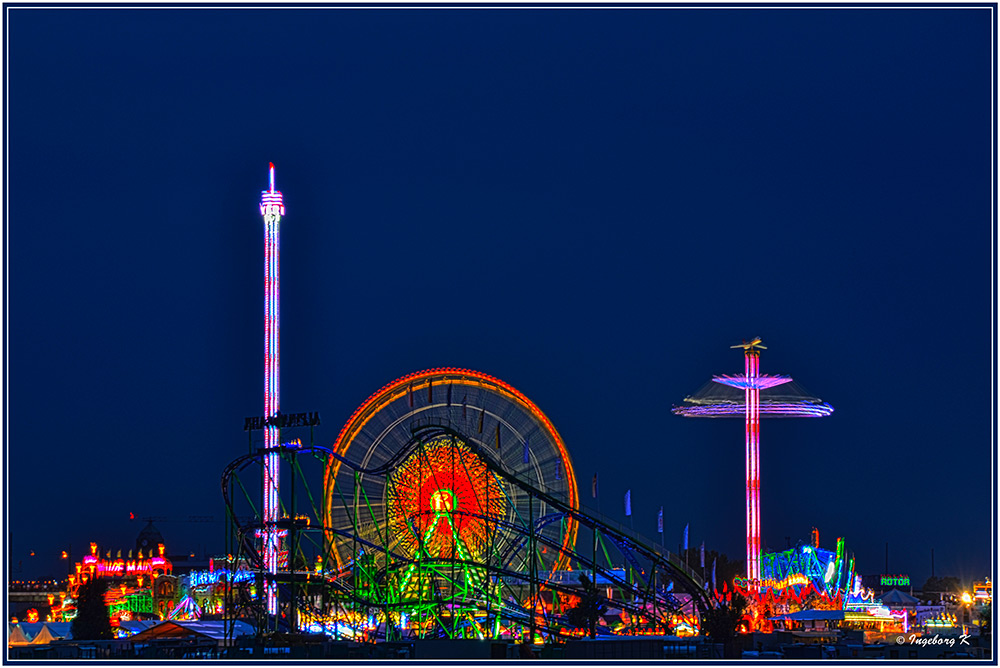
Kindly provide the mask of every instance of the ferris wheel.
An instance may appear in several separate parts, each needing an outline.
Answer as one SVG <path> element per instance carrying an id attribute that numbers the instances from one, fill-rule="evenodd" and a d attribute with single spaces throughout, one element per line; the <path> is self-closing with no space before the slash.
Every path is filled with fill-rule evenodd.
<path id="1" fill-rule="evenodd" d="M 578 527 L 573 516 L 554 507 L 553 501 L 578 509 L 577 485 L 566 446 L 550 421 L 530 399 L 507 383 L 477 371 L 453 368 L 439 368 L 406 375 L 381 388 L 359 407 L 344 426 L 331 450 L 324 477 L 324 525 L 328 530 L 327 567 L 351 575 L 355 594 L 369 597 L 386 608 L 409 612 L 414 620 L 420 609 L 447 601 L 452 615 L 458 602 L 473 608 L 524 604 L 528 595 L 568 566 Z"/>

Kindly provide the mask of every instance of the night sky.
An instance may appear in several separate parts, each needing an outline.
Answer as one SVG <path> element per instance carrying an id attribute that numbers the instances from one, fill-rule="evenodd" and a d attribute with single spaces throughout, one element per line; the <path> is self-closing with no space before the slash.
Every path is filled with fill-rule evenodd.
<path id="1" fill-rule="evenodd" d="M 592 474 L 600 470 L 602 511 L 625 521 L 621 497 L 631 488 L 635 527 L 655 539 L 657 510 L 664 505 L 667 546 L 675 547 L 687 522 L 692 544 L 744 557 L 744 446 L 741 420 L 685 420 L 669 411 L 715 374 L 742 372 L 741 339 L 764 338 L 761 373 L 786 373 L 837 410 L 829 419 L 768 420 L 762 424 L 762 530 L 765 547 L 782 548 L 818 527 L 824 548 L 844 535 L 862 573 L 882 573 L 888 541 L 891 571 L 924 582 L 934 548 L 937 574 L 981 579 L 993 564 L 995 490 L 992 429 L 993 84 L 990 8 L 418 9 L 13 8 L 6 13 L 6 532 L 13 579 L 65 573 L 57 555 L 71 543 L 77 557 L 89 541 L 129 549 L 147 516 L 213 515 L 216 523 L 157 522 L 171 552 L 223 551 L 221 471 L 248 448 L 243 419 L 263 412 L 263 226 L 257 206 L 271 160 L 288 209 L 282 223 L 282 409 L 322 412 L 316 442 L 329 445 L 354 409 L 379 387 L 406 373 L 437 366 L 467 367 L 505 379 L 541 406 L 565 439 L 587 505 Z"/>

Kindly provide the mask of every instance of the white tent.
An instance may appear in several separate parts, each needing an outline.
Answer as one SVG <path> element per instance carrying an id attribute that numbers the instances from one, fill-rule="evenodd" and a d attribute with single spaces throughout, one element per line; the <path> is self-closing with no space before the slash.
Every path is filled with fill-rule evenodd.
<path id="1" fill-rule="evenodd" d="M 26 622 L 22 622 L 18 625 L 26 640 L 29 641 L 35 637 L 41 630 L 44 624 L 41 622 L 34 622 L 30 623 Z"/>
<path id="2" fill-rule="evenodd" d="M 72 639 L 72 622 L 45 622 L 45 626 L 53 638 L 54 639 Z"/>
<path id="3" fill-rule="evenodd" d="M 46 624 L 35 636 L 31 641 L 30 644 L 35 645 L 43 645 L 51 643 L 55 638 L 50 631 Z"/>
<path id="4" fill-rule="evenodd" d="M 9 625 L 8 642 L 8 647 L 26 645 L 30 643 L 25 636 L 19 625 Z"/>

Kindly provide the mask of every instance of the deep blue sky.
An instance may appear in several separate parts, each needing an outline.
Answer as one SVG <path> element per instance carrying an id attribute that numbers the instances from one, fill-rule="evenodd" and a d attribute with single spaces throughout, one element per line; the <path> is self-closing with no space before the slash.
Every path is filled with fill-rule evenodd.
<path id="1" fill-rule="evenodd" d="M 888 541 L 892 571 L 926 579 L 934 547 L 937 574 L 984 577 L 992 563 L 994 483 L 991 474 L 992 137 L 991 10 L 949 9 L 129 9 L 13 9 L 7 13 L 7 525 L 23 577 L 55 573 L 58 550 L 92 541 L 129 548 L 140 527 L 135 515 L 224 514 L 218 482 L 224 465 L 247 450 L 242 418 L 262 412 L 263 332 L 262 225 L 256 203 L 272 160 L 288 207 L 282 227 L 282 408 L 323 412 L 316 440 L 329 445 L 356 405 L 393 378 L 434 365 L 468 367 L 501 377 L 531 397 L 561 430 L 588 504 L 590 476 L 601 470 L 602 509 L 621 516 L 621 496 L 631 487 L 636 526 L 655 536 L 657 509 L 664 504 L 668 545 L 691 523 L 691 540 L 742 559 L 744 538 L 743 429 L 740 421 L 684 420 L 669 410 L 715 374 L 741 371 L 740 339 L 763 336 L 762 372 L 787 373 L 837 409 L 825 420 L 766 421 L 762 429 L 762 527 L 765 543 L 778 548 L 818 527 L 824 546 L 844 535 L 863 573 L 881 573 Z M 222 550 L 222 526 L 161 523 L 169 550 Z"/>

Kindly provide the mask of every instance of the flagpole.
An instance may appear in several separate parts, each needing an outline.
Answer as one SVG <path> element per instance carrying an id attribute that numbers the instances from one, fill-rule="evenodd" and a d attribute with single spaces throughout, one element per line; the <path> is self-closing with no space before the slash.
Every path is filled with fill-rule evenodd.
<path id="1" fill-rule="evenodd" d="M 595 473 L 593 487 L 594 497 L 597 501 L 597 507 L 599 516 L 601 513 L 600 502 L 599 489 L 599 485 L 598 474 Z"/>
<path id="2" fill-rule="evenodd" d="M 660 547 L 665 553 L 667 550 L 667 545 L 663 541 L 663 506 L 660 506 L 660 514 L 656 518 L 656 530 L 660 532 Z"/>
<path id="3" fill-rule="evenodd" d="M 661 506 L 658 516 L 658 530 L 661 536 L 661 547 L 665 553 L 664 526 L 663 528 L 663 507 Z"/>
<path id="4" fill-rule="evenodd" d="M 689 546 L 688 538 L 689 530 L 689 523 L 685 526 L 684 537 L 684 548 L 685 568 L 689 570 L 689 562 L 688 558 Z"/>

